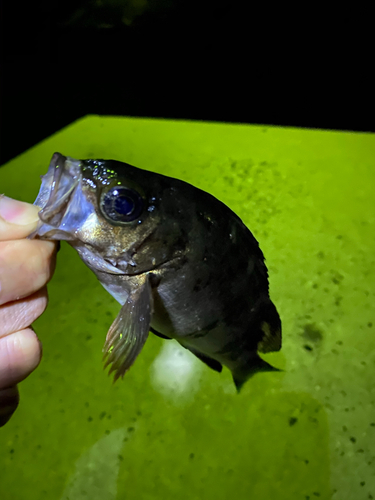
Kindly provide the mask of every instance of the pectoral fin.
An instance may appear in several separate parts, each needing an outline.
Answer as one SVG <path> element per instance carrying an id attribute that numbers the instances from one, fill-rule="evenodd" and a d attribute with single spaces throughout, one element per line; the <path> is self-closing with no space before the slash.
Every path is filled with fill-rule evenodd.
<path id="1" fill-rule="evenodd" d="M 105 363 L 105 368 L 111 364 L 109 374 L 115 371 L 114 381 L 123 376 L 133 363 L 140 352 L 148 336 L 150 326 L 152 311 L 152 296 L 150 283 L 147 275 L 143 275 L 138 281 L 137 286 L 134 290 L 130 292 L 126 301 L 115 320 L 108 331 L 105 344 L 103 348 Z"/>

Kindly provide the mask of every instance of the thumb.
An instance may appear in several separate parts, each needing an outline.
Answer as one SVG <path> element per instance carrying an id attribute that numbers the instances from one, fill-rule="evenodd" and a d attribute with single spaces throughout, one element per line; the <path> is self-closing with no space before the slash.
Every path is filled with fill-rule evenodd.
<path id="1" fill-rule="evenodd" d="M 36 229 L 38 220 L 38 213 L 40 208 L 34 205 L 16 200 L 0 194 L 0 241 L 12 240 L 24 238 Z"/>

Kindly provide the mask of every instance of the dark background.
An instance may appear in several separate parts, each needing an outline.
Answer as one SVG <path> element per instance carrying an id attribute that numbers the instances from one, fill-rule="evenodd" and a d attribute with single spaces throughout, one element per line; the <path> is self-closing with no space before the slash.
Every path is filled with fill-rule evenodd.
<path id="1" fill-rule="evenodd" d="M 89 113 L 221 121 L 363 131 L 374 131 L 373 34 L 370 12 L 360 11 L 354 4 L 329 12 L 326 6 L 304 3 L 289 9 L 268 3 L 257 4 L 249 1 L 177 0 L 67 0 L 54 2 L 40 1 L 27 4 L 1 2 L 1 28 L 0 165 L 76 119 Z"/>

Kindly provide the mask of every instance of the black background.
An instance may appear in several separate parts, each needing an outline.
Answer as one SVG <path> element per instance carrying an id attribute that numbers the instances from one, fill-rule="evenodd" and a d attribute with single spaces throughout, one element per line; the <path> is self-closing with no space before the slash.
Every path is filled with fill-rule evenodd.
<path id="1" fill-rule="evenodd" d="M 139 0 L 65 0 L 67 1 L 1 4 L 1 32 L 0 165 L 76 119 L 89 113 L 96 114 L 140 116 L 237 122 L 347 130 L 374 131 L 374 72 L 373 33 L 370 12 L 360 11 L 353 5 L 330 12 L 317 4 L 301 4 L 289 9 L 284 5 L 238 1 L 226 2 L 207 0 L 145 0 L 146 8 L 141 9 Z"/>

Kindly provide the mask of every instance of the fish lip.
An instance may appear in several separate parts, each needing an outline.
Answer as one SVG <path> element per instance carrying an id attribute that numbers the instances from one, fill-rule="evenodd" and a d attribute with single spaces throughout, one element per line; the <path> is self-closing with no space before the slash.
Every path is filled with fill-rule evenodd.
<path id="1" fill-rule="evenodd" d="M 59 153 L 54 153 L 52 158 L 46 175 L 42 177 L 42 185 L 34 204 L 41 207 L 39 214 L 40 220 L 45 223 L 50 223 L 55 215 L 60 212 L 64 205 L 68 204 L 71 195 L 78 184 L 82 176 L 80 166 L 81 162 L 65 156 Z"/>
<path id="2" fill-rule="evenodd" d="M 172 260 L 166 259 L 158 264 L 146 269 L 135 270 L 135 272 L 131 272 L 127 269 L 121 269 L 120 267 L 116 267 L 108 258 L 104 257 L 97 251 L 93 245 L 83 242 L 78 237 L 74 241 L 69 242 L 72 247 L 80 254 L 81 258 L 85 262 L 87 266 L 94 270 L 104 273 L 113 275 L 133 277 L 159 270 L 159 269 Z"/>
<path id="3" fill-rule="evenodd" d="M 52 156 L 47 173 L 41 177 L 42 183 L 34 205 L 40 207 L 38 225 L 35 231 L 27 237 L 30 239 L 38 238 L 43 239 L 59 239 L 70 240 L 74 239 L 70 233 L 59 228 L 59 222 L 64 216 L 71 196 L 75 189 L 82 179 L 81 168 L 81 162 L 56 152 Z"/>
<path id="4" fill-rule="evenodd" d="M 81 258 L 86 264 L 90 268 L 95 272 L 95 270 L 101 272 L 114 275 L 126 275 L 125 271 L 117 268 L 110 262 L 106 259 L 96 250 L 94 246 L 84 242 L 78 238 L 73 239 L 75 240 L 69 242 L 72 247 L 77 251 Z"/>
<path id="5" fill-rule="evenodd" d="M 170 262 L 172 260 L 168 259 L 167 259 L 159 263 L 152 266 L 152 267 L 140 270 L 135 270 L 135 272 L 130 272 L 127 270 L 122 270 L 118 267 L 113 264 L 108 258 L 103 257 L 102 259 L 107 263 L 114 268 L 118 270 L 118 273 L 109 273 L 112 274 L 121 274 L 127 276 L 138 276 L 146 273 L 150 273 L 154 271 L 158 270 L 164 265 Z"/>
<path id="6" fill-rule="evenodd" d="M 182 256 L 177 256 L 170 259 L 167 259 L 157 264 L 156 264 L 150 268 L 143 269 L 135 272 L 133 273 L 123 273 L 127 276 L 136 276 L 148 273 L 152 273 L 154 271 L 158 271 L 164 267 L 167 264 L 171 265 L 172 263 L 176 264 L 181 262 L 182 261 L 180 260 L 185 258 Z"/>

